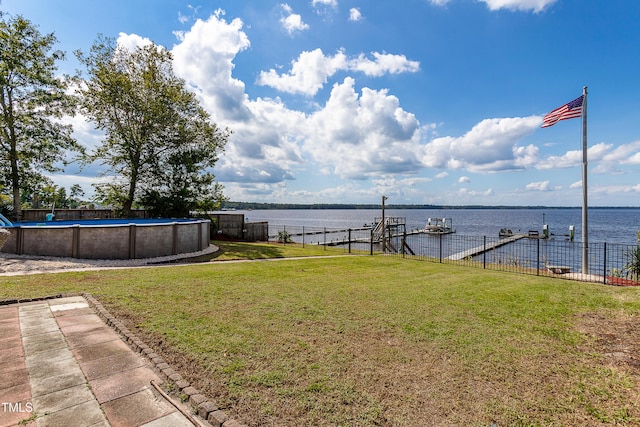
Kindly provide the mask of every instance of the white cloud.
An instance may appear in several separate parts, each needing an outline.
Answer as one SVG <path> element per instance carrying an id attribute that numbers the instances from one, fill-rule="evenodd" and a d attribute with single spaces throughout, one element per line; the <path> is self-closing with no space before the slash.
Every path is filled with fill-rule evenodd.
<path id="1" fill-rule="evenodd" d="M 583 158 L 582 150 L 571 150 L 560 156 L 550 156 L 544 160 L 540 160 L 536 165 L 537 169 L 545 170 L 546 169 L 553 169 L 574 167 L 582 164 Z M 599 143 L 587 149 L 587 156 L 588 162 L 595 162 L 603 159 L 611 148 L 612 144 Z"/>
<path id="2" fill-rule="evenodd" d="M 281 6 L 286 15 L 281 18 L 280 22 L 285 30 L 290 36 L 294 33 L 299 31 L 303 31 L 309 29 L 309 25 L 303 22 L 301 15 L 293 13 L 292 8 L 287 4 L 281 4 Z"/>
<path id="3" fill-rule="evenodd" d="M 357 8 L 352 8 L 350 9 L 349 20 L 355 22 L 362 20 L 362 15 L 359 9 Z"/>
<path id="4" fill-rule="evenodd" d="M 203 106 L 212 116 L 213 121 L 223 127 L 229 127 L 233 132 L 222 156 L 216 166 L 217 179 L 222 182 L 236 182 L 248 185 L 262 185 L 264 192 L 266 187 L 280 185 L 283 181 L 295 179 L 291 167 L 302 162 L 295 129 L 304 117 L 302 113 L 286 109 L 278 100 L 249 100 L 243 82 L 232 77 L 235 55 L 251 46 L 249 40 L 243 30 L 243 22 L 237 18 L 228 23 L 222 17 L 223 13 L 217 13 L 205 21 L 197 20 L 190 30 L 179 34 L 179 42 L 173 49 L 175 70 L 199 96 Z"/>
<path id="5" fill-rule="evenodd" d="M 291 71 L 287 74 L 280 75 L 273 69 L 267 72 L 261 72 L 258 78 L 257 83 L 275 88 L 283 92 L 292 93 L 301 93 L 309 95 L 313 95 L 317 93 L 327 81 L 328 77 L 334 75 L 338 70 L 346 68 L 347 59 L 345 54 L 341 51 L 332 56 L 325 56 L 321 49 L 316 49 L 309 52 L 305 51 L 300 54 L 297 60 L 292 62 Z"/>
<path id="6" fill-rule="evenodd" d="M 386 90 L 376 91 L 365 87 L 360 97 L 354 90 L 354 80 L 346 77 L 342 84 L 335 84 L 324 108 L 311 115 L 307 123 L 308 127 L 304 148 L 309 151 L 317 162 L 330 166 L 333 172 L 343 177 L 359 179 L 386 173 L 414 173 L 422 168 L 416 150 L 419 145 L 420 135 L 420 125 L 415 117 L 401 108 L 397 98 L 388 94 Z"/>
<path id="7" fill-rule="evenodd" d="M 532 11 L 536 13 L 539 13 L 552 4 L 556 2 L 556 0 L 479 0 L 485 3 L 490 10 L 494 11 L 502 9 L 525 11 Z M 433 0 L 431 1 L 437 3 L 443 0 Z"/>
<path id="8" fill-rule="evenodd" d="M 414 200 L 424 198 L 423 186 L 434 179 L 442 179 L 450 174 L 444 169 L 461 169 L 473 172 L 490 172 L 528 168 L 539 163 L 538 148 L 532 145 L 518 145 L 519 141 L 539 128 L 541 117 L 485 119 L 460 137 L 438 137 L 428 141 L 427 136 L 435 133 L 435 125 L 421 125 L 415 116 L 401 107 L 399 99 L 385 89 L 375 90 L 366 87 L 357 92 L 354 78 L 348 77 L 333 86 L 328 101 L 308 114 L 288 108 L 281 100 L 264 98 L 249 99 L 243 82 L 231 76 L 236 56 L 251 45 L 239 18 L 228 22 L 218 13 L 206 20 L 197 19 L 189 31 L 177 33 L 178 41 L 172 50 L 176 74 L 185 79 L 218 125 L 230 127 L 234 132 L 215 169 L 218 178 L 233 196 L 249 200 L 268 195 L 270 199 L 283 201 L 290 197 L 300 200 L 338 200 L 350 195 L 366 202 L 382 192 Z M 329 56 L 318 49 L 298 55 L 287 74 L 278 74 L 274 70 L 260 75 L 261 83 L 288 92 L 317 93 L 337 71 L 363 72 L 374 76 L 389 73 L 418 71 L 419 63 L 406 60 L 405 56 L 376 53 L 349 58 L 343 50 Z M 312 170 L 355 180 L 372 180 L 369 188 L 351 183 L 325 190 L 294 192 L 287 191 L 287 183 L 296 179 L 297 172 Z M 594 157 L 613 162 L 617 159 L 631 159 L 640 148 L 640 142 L 613 152 L 606 144 L 592 147 Z M 464 188 L 458 192 L 470 201 L 493 195 L 493 189 L 474 191 Z M 440 169 L 433 178 L 417 176 L 426 168 Z M 550 189 L 544 182 L 529 184 L 528 190 Z M 143 37 L 125 36 L 128 41 L 144 42 Z M 462 175 L 457 182 L 464 185 L 472 180 Z"/>
<path id="9" fill-rule="evenodd" d="M 527 184 L 525 188 L 529 191 L 549 191 L 550 182 L 551 181 L 547 180 L 546 181 L 534 182 Z"/>
<path id="10" fill-rule="evenodd" d="M 611 151 L 603 154 L 601 160 L 593 170 L 594 173 L 615 174 L 622 174 L 624 171 L 623 166 L 635 166 L 640 165 L 640 140 L 626 144 L 620 145 Z M 588 152 L 588 156 L 591 156 L 591 152 Z"/>
<path id="11" fill-rule="evenodd" d="M 406 72 L 418 72 L 420 65 L 418 61 L 410 61 L 403 55 L 396 55 L 383 53 L 373 52 L 374 59 L 373 61 L 367 58 L 362 54 L 349 62 L 349 69 L 364 72 L 366 75 L 379 77 L 385 74 L 398 74 Z"/>
<path id="12" fill-rule="evenodd" d="M 311 4 L 315 11 L 319 15 L 328 14 L 338 9 L 338 0 L 312 0 Z"/>
<path id="13" fill-rule="evenodd" d="M 274 68 L 267 72 L 262 71 L 257 80 L 257 84 L 269 86 L 286 93 L 300 93 L 308 95 L 315 95 L 327 82 L 329 77 L 342 70 L 360 71 L 367 75 L 379 77 L 386 73 L 393 74 L 408 72 L 415 72 L 419 70 L 419 61 L 410 61 L 403 55 L 382 54 L 377 52 L 372 53 L 374 60 L 367 58 L 362 54 L 349 60 L 342 49 L 332 56 L 326 56 L 320 48 L 310 51 L 303 51 L 296 60 L 292 62 L 291 70 L 285 74 L 279 74 Z"/>
<path id="14" fill-rule="evenodd" d="M 535 162 L 537 151 L 534 146 L 520 147 L 516 145 L 517 141 L 534 132 L 539 127 L 540 119 L 537 115 L 523 118 L 506 118 L 486 119 L 474 126 L 471 130 L 461 137 L 442 137 L 434 139 L 424 146 L 422 161 L 425 167 L 456 169 L 465 169 L 475 172 L 490 172 L 522 169 Z"/>
<path id="15" fill-rule="evenodd" d="M 317 7 L 320 5 L 333 7 L 334 8 L 338 6 L 338 4 L 337 0 L 312 0 L 312 5 L 313 7 Z"/>
<path id="16" fill-rule="evenodd" d="M 490 188 L 484 191 L 478 191 L 470 190 L 467 188 L 461 188 L 456 192 L 457 196 L 467 198 L 467 197 L 480 198 L 488 197 L 494 195 L 494 191 Z"/>
<path id="17" fill-rule="evenodd" d="M 247 99 L 244 83 L 232 77 L 233 60 L 237 54 L 250 46 L 249 39 L 242 30 L 243 22 L 237 18 L 228 23 L 218 14 L 210 17 L 205 21 L 198 19 L 189 31 L 178 33 L 179 42 L 172 50 L 174 57 L 174 69 L 177 75 L 183 78 L 193 87 L 197 89 L 204 106 L 212 115 L 215 122 L 233 120 L 238 120 L 249 117 L 245 103 Z"/>
<path id="18" fill-rule="evenodd" d="M 501 9 L 505 9 L 513 11 L 531 11 L 535 13 L 541 12 L 558 0 L 477 0 L 486 4 L 491 11 L 496 11 Z M 452 0 L 429 0 L 430 3 L 437 6 L 445 6 Z"/>
<path id="19" fill-rule="evenodd" d="M 117 46 L 125 48 L 130 51 L 134 50 L 138 47 L 143 47 L 152 44 L 152 41 L 148 38 L 139 36 L 135 34 L 127 34 L 120 31 L 118 38 L 116 42 Z"/>

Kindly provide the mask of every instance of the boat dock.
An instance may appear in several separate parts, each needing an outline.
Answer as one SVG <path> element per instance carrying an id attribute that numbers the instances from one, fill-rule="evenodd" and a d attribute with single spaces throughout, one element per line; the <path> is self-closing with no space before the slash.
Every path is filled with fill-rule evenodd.
<path id="1" fill-rule="evenodd" d="M 463 251 L 457 253 L 449 256 L 447 259 L 457 261 L 462 260 L 466 258 L 475 256 L 494 249 L 507 244 L 517 241 L 524 238 L 529 237 L 527 234 L 514 234 L 514 235 L 491 242 Z"/>

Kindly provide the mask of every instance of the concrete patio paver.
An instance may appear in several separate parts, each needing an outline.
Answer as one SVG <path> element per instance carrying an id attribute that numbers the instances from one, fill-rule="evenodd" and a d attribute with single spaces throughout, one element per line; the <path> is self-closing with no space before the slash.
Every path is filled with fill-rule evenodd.
<path id="1" fill-rule="evenodd" d="M 0 342 L 0 376 L 2 380 L 0 384 L 0 426 L 13 426 L 32 416 L 29 411 L 31 403 L 31 391 L 28 372 L 25 362 L 20 331 L 18 306 L 10 306 L 8 307 L 0 307 L 0 333 L 3 338 Z"/>
<path id="2" fill-rule="evenodd" d="M 175 426 L 193 426 L 191 421 L 152 387 L 151 380 L 158 384 L 163 382 L 146 358 L 135 352 L 96 314 L 83 297 L 79 296 L 0 306 L 0 396 L 0 401 L 8 403 L 0 405 L 0 426 L 95 426 L 152 427 Z"/>

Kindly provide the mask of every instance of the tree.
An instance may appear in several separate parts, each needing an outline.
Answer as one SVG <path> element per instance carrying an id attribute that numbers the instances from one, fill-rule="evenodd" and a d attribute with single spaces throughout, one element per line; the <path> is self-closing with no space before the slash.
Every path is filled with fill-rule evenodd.
<path id="1" fill-rule="evenodd" d="M 70 208 L 75 209 L 82 203 L 82 199 L 85 195 L 85 192 L 79 184 L 73 184 L 70 189 L 70 196 L 68 200 L 68 204 Z"/>
<path id="2" fill-rule="evenodd" d="M 37 185 L 45 181 L 43 172 L 55 172 L 61 170 L 59 164 L 66 165 L 66 151 L 82 152 L 82 148 L 71 137 L 71 127 L 62 124 L 59 119 L 66 115 L 74 115 L 74 98 L 66 93 L 70 79 L 56 77 L 56 62 L 65 58 L 63 52 L 52 50 L 57 38 L 52 34 L 42 35 L 33 24 L 20 16 L 6 19 L 0 12 L 0 186 L 11 191 L 13 202 L 13 217 L 22 220 L 21 193 L 32 191 Z"/>
<path id="3" fill-rule="evenodd" d="M 627 274 L 632 276 L 636 281 L 640 275 L 640 230 L 636 234 L 639 245 L 633 248 L 628 250 L 626 254 L 627 263 L 624 268 Z"/>
<path id="4" fill-rule="evenodd" d="M 117 179 L 113 182 L 96 186 L 96 194 L 103 203 L 120 207 L 124 216 L 129 216 L 132 206 L 138 201 L 158 214 L 188 214 L 190 209 L 204 202 L 212 195 L 221 199 L 220 185 L 216 185 L 209 168 L 213 167 L 231 132 L 213 125 L 208 114 L 199 104 L 193 92 L 187 90 L 185 82 L 173 74 L 171 53 L 154 43 L 131 51 L 114 43 L 112 39 L 98 38 L 87 55 L 77 51 L 78 58 L 87 67 L 88 81 L 80 94 L 83 113 L 95 122 L 97 128 L 105 131 L 106 139 L 89 157 L 90 161 L 99 161 L 111 168 Z"/>

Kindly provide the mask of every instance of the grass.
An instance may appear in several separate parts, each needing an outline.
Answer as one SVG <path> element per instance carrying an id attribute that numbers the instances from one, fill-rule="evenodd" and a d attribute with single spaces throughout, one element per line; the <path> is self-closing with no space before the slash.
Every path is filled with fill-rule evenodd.
<path id="1" fill-rule="evenodd" d="M 212 242 L 221 248 L 221 253 L 216 256 L 215 260 L 235 260 L 242 259 L 246 260 L 299 257 L 341 255 L 346 253 L 345 248 L 317 245 L 285 244 L 281 243 L 277 244 L 271 243 L 254 243 L 248 244 L 241 242 Z"/>
<path id="2" fill-rule="evenodd" d="M 418 425 L 637 425 L 640 421 L 639 371 L 633 355 L 640 349 L 636 328 L 640 305 L 640 296 L 636 288 L 620 288 L 388 257 L 309 258 L 251 263 L 205 263 L 197 265 L 0 278 L 2 297 L 32 297 L 65 292 L 91 292 L 188 379 L 233 417 L 249 425 L 413 426 Z M 302 256 L 318 249 L 294 245 L 236 244 L 221 242 L 226 259 Z"/>
<path id="3" fill-rule="evenodd" d="M 243 260 L 253 260 L 302 257 L 319 256 L 328 256 L 343 255 L 348 253 L 346 248 L 317 245 L 306 245 L 287 243 L 252 243 L 248 244 L 243 242 L 225 241 L 213 241 L 212 243 L 218 246 L 221 250 L 214 254 L 183 260 L 184 263 L 218 261 Z M 352 253 L 363 253 L 362 251 L 358 251 L 352 250 Z"/>

